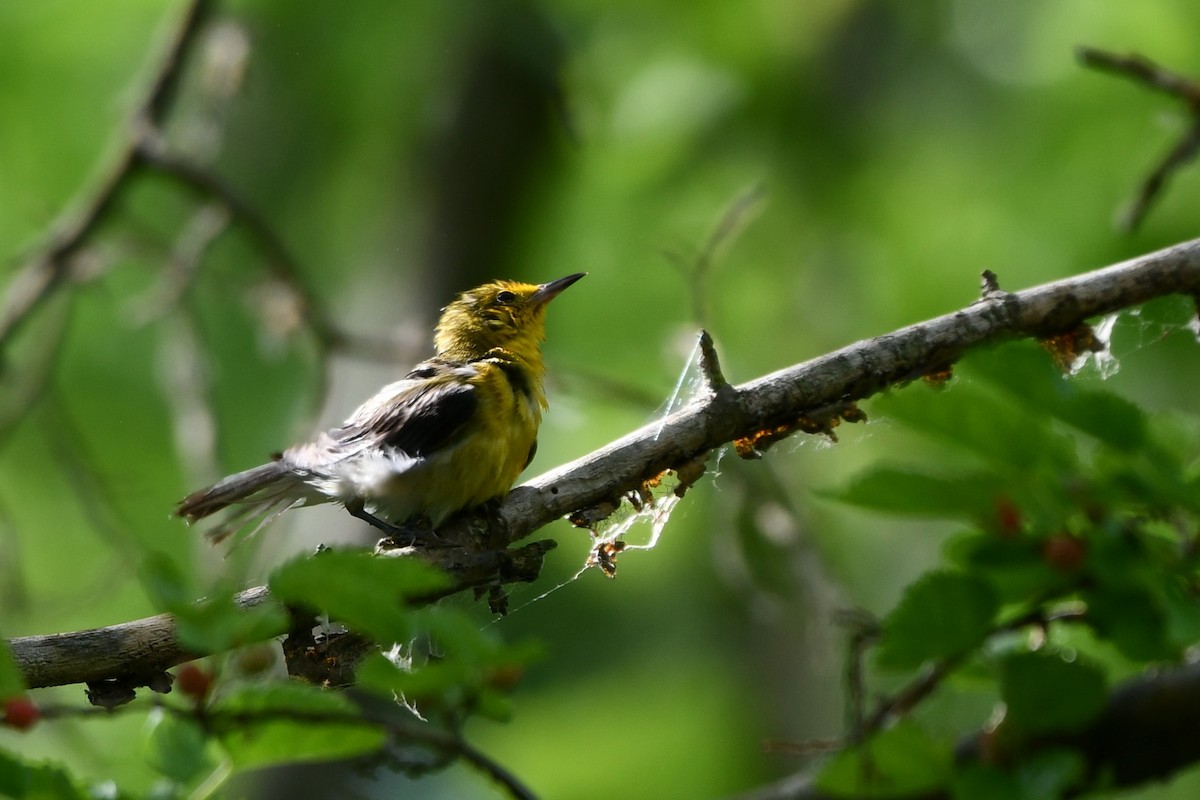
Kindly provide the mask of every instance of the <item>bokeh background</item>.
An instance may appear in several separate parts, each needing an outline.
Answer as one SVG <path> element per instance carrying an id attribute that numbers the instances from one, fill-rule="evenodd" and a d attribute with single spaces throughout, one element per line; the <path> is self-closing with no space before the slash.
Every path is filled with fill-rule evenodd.
<path id="1" fill-rule="evenodd" d="M 373 540 L 336 510 L 298 513 L 227 559 L 167 514 L 183 493 L 340 419 L 372 391 L 427 354 L 435 312 L 456 292 L 498 275 L 538 282 L 585 270 L 590 276 L 553 304 L 546 347 L 552 405 L 530 475 L 574 459 L 662 414 L 702 325 L 714 334 L 728 376 L 738 382 L 972 302 L 985 267 L 1012 290 L 1087 270 L 1195 236 L 1200 176 L 1184 171 L 1134 235 L 1113 224 L 1141 180 L 1190 122 L 1175 101 L 1078 65 L 1076 45 L 1140 52 L 1182 72 L 1200 76 L 1200 6 L 1186 0 L 1121 3 L 961 0 L 916 3 L 857 0 L 594 3 L 237 0 L 215 4 L 167 118 L 167 139 L 240 194 L 291 252 L 284 275 L 245 226 L 172 178 L 138 173 L 61 288 L 4 346 L 0 387 L 0 628 L 7 637 L 104 625 L 156 612 L 137 577 L 147 551 L 163 552 L 193 574 L 200 594 L 221 577 L 249 586 L 280 560 L 322 542 Z M 580 570 L 588 535 L 560 522 L 541 532 L 560 541 L 539 584 L 513 590 L 514 613 L 491 626 L 504 639 L 541 641 L 545 656 L 524 675 L 510 724 L 474 723 L 468 736 L 546 797 L 720 797 L 796 771 L 805 761 L 767 751 L 762 742 L 838 736 L 842 731 L 846 633 L 833 622 L 838 608 L 886 612 L 907 582 L 935 563 L 946 527 L 855 512 L 821 497 L 867 465 L 923 446 L 883 419 L 842 431 L 838 445 L 809 437 L 786 442 L 758 463 L 723 457 L 675 512 L 656 549 L 623 555 L 616 581 Z M 127 125 L 184 5 L 156 0 L 48 0 L 0 5 L 0 255 L 10 282 L 62 215 L 85 204 L 121 152 Z M 156 779 L 141 755 L 142 718 L 55 723 L 23 737 L 0 731 L 0 746 L 67 762 L 86 777 L 144 793 Z M 1190 336 L 1149 337 L 1127 323 L 1114 386 L 1152 409 L 1196 411 Z M 262 775 L 242 788 L 282 796 L 324 780 L 365 796 L 394 794 L 402 778 L 321 767 Z M 953 686 L 929 714 L 946 731 L 968 730 L 986 719 L 993 698 Z M 421 796 L 491 796 L 493 789 L 472 773 L 454 771 L 420 784 Z M 1188 776 L 1145 797 L 1193 796 L 1197 781 Z M 39 697 L 83 702 L 78 686 Z M 314 309 L 337 330 L 314 329 Z"/>

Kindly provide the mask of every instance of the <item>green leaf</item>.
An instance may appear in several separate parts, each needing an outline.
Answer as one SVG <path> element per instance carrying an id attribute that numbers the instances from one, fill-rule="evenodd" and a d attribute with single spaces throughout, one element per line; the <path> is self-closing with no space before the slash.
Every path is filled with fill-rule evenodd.
<path id="1" fill-rule="evenodd" d="M 1000 668 L 1001 695 L 1007 707 L 1007 721 L 1030 733 L 1040 733 L 1077 730 L 1093 719 L 1104 709 L 1107 697 L 1107 679 L 1101 668 L 1079 661 L 1067 661 L 1057 655 L 1038 651 L 1012 654 L 1004 659 Z"/>
<path id="2" fill-rule="evenodd" d="M 1033 753 L 1016 767 L 1016 775 L 1019 791 L 1017 796 L 1022 800 L 1058 800 L 1066 796 L 1067 791 L 1079 785 L 1084 780 L 1086 769 L 1086 762 L 1083 756 L 1075 750 L 1058 748 Z"/>
<path id="3" fill-rule="evenodd" d="M 955 800 L 1017 800 L 1021 797 L 1019 787 L 1015 777 L 993 766 L 980 764 L 967 764 L 956 769 L 951 785 L 951 797 Z"/>
<path id="4" fill-rule="evenodd" d="M 358 708 L 344 696 L 331 691 L 298 684 L 280 683 L 276 684 L 247 686 L 217 701 L 211 709 L 211 716 L 222 743 L 236 768 L 245 769 L 292 762 L 349 758 L 377 751 L 385 741 L 385 733 L 381 726 L 361 721 Z"/>
<path id="5" fill-rule="evenodd" d="M 287 631 L 290 621 L 280 604 L 272 600 L 250 608 L 239 607 L 233 600 L 234 590 L 228 586 L 213 586 L 203 599 L 197 599 L 201 592 L 180 566 L 161 553 L 152 553 L 143 562 L 140 574 L 143 586 L 158 607 L 173 614 L 177 621 L 177 635 L 184 646 L 196 653 L 215 653 L 267 639 Z"/>
<path id="6" fill-rule="evenodd" d="M 139 572 L 139 576 L 143 587 L 157 607 L 164 611 L 176 613 L 186 609 L 197 598 L 197 590 L 187 573 L 173 560 L 162 552 L 151 552 L 142 562 Z"/>
<path id="7" fill-rule="evenodd" d="M 271 593 L 282 602 L 322 611 L 340 622 L 381 642 L 405 641 L 413 634 L 412 621 L 404 606 L 409 599 L 432 595 L 449 586 L 448 576 L 426 563 L 410 558 L 381 558 L 362 551 L 339 550 L 323 552 L 285 564 L 271 576 L 270 585 Z"/>
<path id="8" fill-rule="evenodd" d="M 935 572 L 926 575 L 908 587 L 898 605 L 883 622 L 884 640 L 878 654 L 878 662 L 882 667 L 905 668 L 917 666 L 927 660 L 959 654 L 980 644 L 989 631 L 1000 605 L 995 593 L 987 583 L 973 576 L 949 572 Z"/>
<path id="9" fill-rule="evenodd" d="M 1137 405 L 1121 397 L 1107 392 L 1091 391 L 1078 391 L 1068 396 L 1060 406 L 1051 411 L 1062 421 L 1121 451 L 1128 452 L 1141 447 L 1146 443 L 1147 417 Z"/>
<path id="10" fill-rule="evenodd" d="M 0 637 L 0 700 L 22 693 L 26 688 L 24 677 L 14 660 L 8 644 L 4 639 Z"/>
<path id="11" fill-rule="evenodd" d="M 222 652 L 251 643 L 263 641 L 286 632 L 291 624 L 287 613 L 278 603 L 271 601 L 249 608 L 239 607 L 227 590 L 185 607 L 183 611 L 177 613 L 177 634 L 181 642 L 193 652 L 204 653 Z"/>
<path id="12" fill-rule="evenodd" d="M 218 763 L 210 751 L 208 737 L 197 723 L 193 720 L 166 713 L 161 709 L 153 709 L 147 720 L 143 749 L 147 763 L 159 773 L 181 784 L 188 784 L 214 769 Z"/>
<path id="13" fill-rule="evenodd" d="M 826 495 L 842 502 L 881 512 L 919 515 L 925 517 L 973 518 L 992 507 L 998 479 L 993 475 L 981 474 L 952 477 L 941 477 L 905 468 L 878 467 L 858 477 L 846 489 L 830 491 Z"/>
<path id="14" fill-rule="evenodd" d="M 1179 653 L 1180 647 L 1169 640 L 1166 617 L 1154 599 L 1139 587 L 1120 588 L 1114 587 L 1103 587 L 1082 595 L 1088 607 L 1088 621 L 1099 636 L 1111 642 L 1128 658 L 1139 661 L 1175 658 Z"/>
<path id="15" fill-rule="evenodd" d="M 834 796 L 883 798 L 904 797 L 933 792 L 945 786 L 950 778 L 953 760 L 951 747 L 945 743 L 937 741 L 911 721 L 902 721 L 894 727 L 881 732 L 862 746 L 840 752 L 829 761 L 817 776 L 816 785 L 821 792 Z"/>
<path id="16" fill-rule="evenodd" d="M 1061 466 L 1075 462 L 1074 446 L 1070 439 L 1052 432 L 1043 415 L 1023 413 L 991 392 L 969 383 L 959 382 L 949 391 L 941 392 L 933 400 L 924 386 L 914 386 L 888 394 L 873 401 L 873 414 L 897 419 L 909 427 L 964 451 L 980 457 L 989 465 L 999 464 L 1025 471 L 1034 463 L 1049 463 Z M 1029 446 L 1034 440 L 1039 444 L 1035 449 Z"/>
<path id="17" fill-rule="evenodd" d="M 1037 596 L 1062 585 L 1068 578 L 1052 568 L 1041 554 L 1039 543 L 1026 539 L 1007 539 L 990 532 L 969 531 L 948 539 L 943 549 L 947 559 L 953 564 L 986 580 L 997 591 L 1001 603 L 1023 601 L 1032 596 Z"/>
<path id="18" fill-rule="evenodd" d="M 1050 357 L 1039 349 L 1026 345 L 1012 345 L 972 355 L 966 362 L 968 373 L 979 375 L 1020 403 L 1023 408 L 1050 415 L 1062 423 L 1122 451 L 1134 450 L 1146 442 L 1147 417 L 1137 405 L 1109 392 L 1081 389 L 1079 379 L 1066 378 L 1060 373 Z"/>
<path id="19" fill-rule="evenodd" d="M 0 749 L 0 797 L 11 798 L 15 800 L 90 800 L 88 794 L 65 769 L 53 764 L 26 761 L 7 751 Z"/>

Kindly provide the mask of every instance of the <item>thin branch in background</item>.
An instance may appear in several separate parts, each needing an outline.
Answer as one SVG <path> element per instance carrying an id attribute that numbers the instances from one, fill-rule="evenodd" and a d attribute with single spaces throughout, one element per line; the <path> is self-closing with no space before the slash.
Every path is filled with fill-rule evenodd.
<path id="1" fill-rule="evenodd" d="M 168 254 L 166 266 L 155 285 L 143 295 L 133 298 L 129 305 L 129 314 L 135 325 L 141 326 L 163 318 L 176 309 L 193 285 L 207 251 L 226 229 L 230 223 L 230 215 L 225 207 L 217 203 L 209 203 L 197 208 L 183 228 Z"/>
<path id="2" fill-rule="evenodd" d="M 37 253 L 28 259 L 25 265 L 9 285 L 0 314 L 0 351 L 7 349 L 13 337 L 53 293 L 66 283 L 71 274 L 74 259 L 91 236 L 113 212 L 119 195 L 135 165 L 137 145 L 141 129 L 148 123 L 155 123 L 170 106 L 178 83 L 180 70 L 188 51 L 211 8 L 211 0 L 193 0 L 181 14 L 143 99 L 131 116 L 122 150 L 105 176 L 78 209 L 60 218 Z"/>
<path id="3" fill-rule="evenodd" d="M 854 744 L 861 743 L 867 734 L 865 715 L 866 697 L 866 686 L 864 664 L 867 650 L 883 635 L 879 620 L 873 615 L 862 609 L 843 609 L 835 614 L 835 622 L 852 630 L 848 645 L 846 660 L 847 719 L 848 741 Z"/>
<path id="4" fill-rule="evenodd" d="M 1191 123 L 1183 135 L 1147 176 L 1129 206 L 1121 215 L 1120 224 L 1123 230 L 1130 232 L 1136 230 L 1173 175 L 1194 160 L 1200 149 L 1200 81 L 1165 69 L 1146 57 L 1136 54 L 1121 55 L 1090 47 L 1080 47 L 1076 53 L 1084 66 L 1126 77 L 1142 85 L 1172 96 L 1184 103 L 1191 118 Z"/>
<path id="5" fill-rule="evenodd" d="M 698 327 L 708 328 L 709 291 L 712 271 L 723 248 L 731 245 L 752 220 L 765 196 L 765 190 L 760 184 L 740 192 L 724 210 L 698 253 L 690 258 L 676 252 L 668 252 L 667 257 L 687 280 L 692 307 L 693 320 Z"/>
<path id="6" fill-rule="evenodd" d="M 190 315 L 179 315 L 163 319 L 164 329 L 158 343 L 156 376 L 161 388 L 161 395 L 170 413 L 175 450 L 187 474 L 202 481 L 220 473 L 217 451 L 217 425 L 211 404 L 209 371 L 205 356 L 198 343 L 193 320 Z"/>
<path id="7" fill-rule="evenodd" d="M 51 453 L 59 464 L 61 473 L 81 506 L 84 516 L 125 563 L 138 564 L 141 548 L 132 532 L 138 528 L 118 511 L 111 499 L 125 494 L 105 484 L 101 477 L 109 471 L 100 467 L 95 458 L 84 450 L 87 438 L 56 392 L 47 404 L 47 415 L 43 426 L 45 439 Z M 118 571 L 106 573 L 117 579 L 123 580 L 128 576 Z"/>
<path id="8" fill-rule="evenodd" d="M 70 303 L 64 302 L 43 320 L 41 335 L 30 338 L 30 350 L 25 356 L 22 370 L 10 372 L 6 377 L 4 394 L 0 395 L 0 447 L 20 425 L 28 419 L 28 412 L 42 401 L 50 386 L 65 336 L 70 313 Z"/>
<path id="9" fill-rule="evenodd" d="M 247 231 L 258 246 L 279 289 L 271 295 L 276 301 L 285 296 L 292 313 L 278 316 L 300 320 L 309 326 L 322 353 L 334 351 L 359 359 L 414 362 L 419 356 L 406 344 L 345 332 L 328 318 L 303 279 L 303 271 L 283 240 L 258 210 L 215 173 L 167 146 L 162 130 L 180 84 L 182 70 L 211 11 L 211 0 L 194 0 L 180 16 L 141 101 L 130 115 L 121 149 L 104 177 L 76 209 L 59 220 L 43 243 L 9 283 L 0 313 L 0 352 L 8 348 L 16 334 L 53 294 L 76 278 L 80 254 L 99 228 L 114 214 L 121 194 L 139 169 L 150 169 L 165 175 L 222 206 L 233 223 Z M 210 233 L 204 247 L 217 237 L 218 231 Z"/>

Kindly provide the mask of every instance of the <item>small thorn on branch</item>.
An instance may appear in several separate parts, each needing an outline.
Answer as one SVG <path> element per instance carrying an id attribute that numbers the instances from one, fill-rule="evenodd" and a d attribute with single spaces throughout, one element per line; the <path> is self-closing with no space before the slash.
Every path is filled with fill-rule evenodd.
<path id="1" fill-rule="evenodd" d="M 699 336 L 700 360 L 701 368 L 708 386 L 714 394 L 725 390 L 729 384 L 723 373 L 713 339 L 707 331 L 702 329 Z"/>
<path id="2" fill-rule="evenodd" d="M 985 300 L 1002 293 L 996 273 L 989 269 L 985 269 L 981 274 L 981 299 Z"/>

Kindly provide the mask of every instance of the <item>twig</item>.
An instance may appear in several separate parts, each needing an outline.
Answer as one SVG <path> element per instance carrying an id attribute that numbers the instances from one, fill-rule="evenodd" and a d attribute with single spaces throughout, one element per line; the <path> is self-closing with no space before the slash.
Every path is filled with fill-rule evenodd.
<path id="1" fill-rule="evenodd" d="M 700 327 L 706 327 L 708 314 L 708 292 L 712 269 L 722 247 L 736 238 L 751 220 L 751 216 L 766 195 L 762 185 L 756 185 L 739 193 L 723 211 L 707 238 L 701 250 L 689 261 L 682 253 L 668 252 L 668 258 L 677 267 L 687 280 L 692 304 L 693 321 Z"/>
<path id="2" fill-rule="evenodd" d="M 62 218 L 56 225 L 39 252 L 32 256 L 10 284 L 0 314 L 0 353 L 7 348 L 12 338 L 34 313 L 69 277 L 73 259 L 89 238 L 112 212 L 116 201 L 136 161 L 137 142 L 145 125 L 160 121 L 159 115 L 169 109 L 184 60 L 211 7 L 211 0 L 194 0 L 184 9 L 161 58 L 155 75 L 142 100 L 131 115 L 124 146 L 105 176 L 80 209 Z"/>
<path id="3" fill-rule="evenodd" d="M 1120 55 L 1089 47 L 1080 47 L 1076 53 L 1084 66 L 1124 76 L 1139 83 L 1172 96 L 1184 102 L 1192 119 L 1186 132 L 1144 180 L 1133 200 L 1121 216 L 1121 227 L 1127 231 L 1136 230 L 1151 206 L 1161 193 L 1170 177 L 1193 160 L 1200 149 L 1200 82 L 1166 69 L 1147 58 L 1138 54 Z"/>
<path id="4" fill-rule="evenodd" d="M 1165 69 L 1151 60 L 1138 54 L 1122 55 L 1090 47 L 1084 46 L 1077 49 L 1077 55 L 1084 65 L 1096 69 L 1120 75 L 1183 100 L 1193 106 L 1200 107 L 1200 84 L 1193 79 Z"/>

